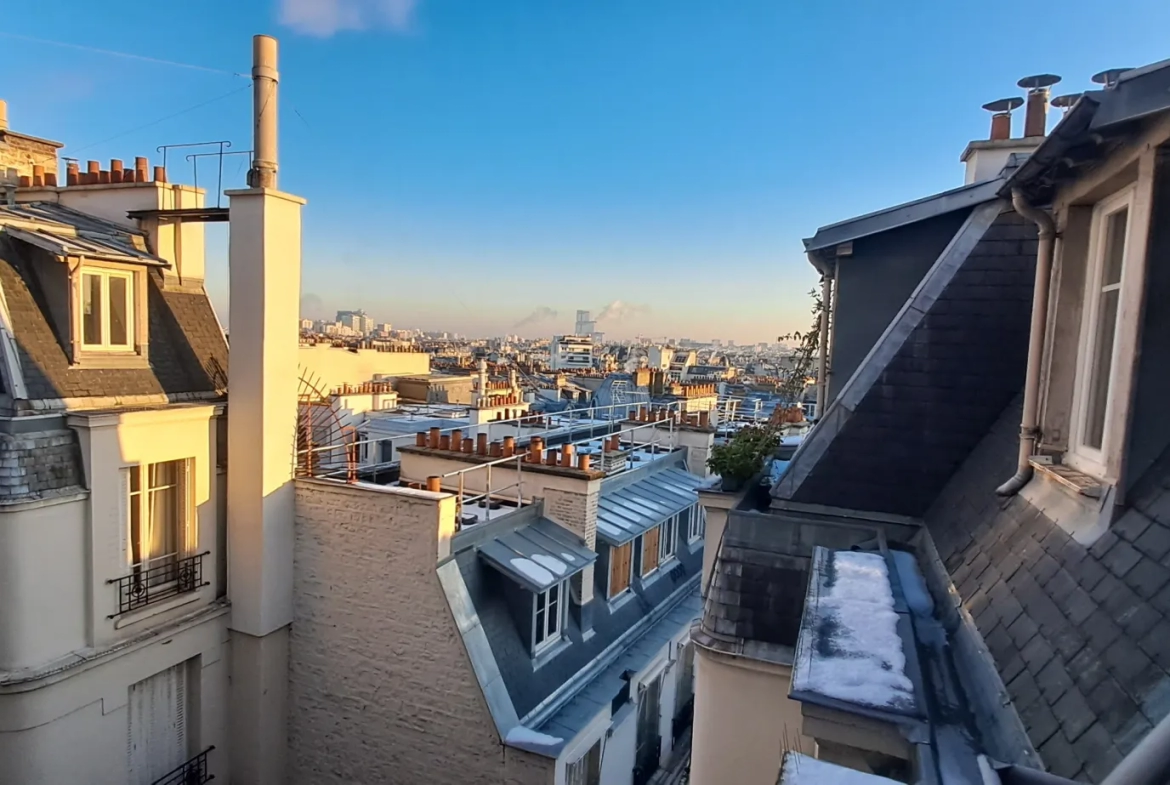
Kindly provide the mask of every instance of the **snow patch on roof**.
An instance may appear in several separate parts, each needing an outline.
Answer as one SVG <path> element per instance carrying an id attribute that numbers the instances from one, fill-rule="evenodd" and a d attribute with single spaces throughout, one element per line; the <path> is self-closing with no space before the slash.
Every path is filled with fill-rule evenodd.
<path id="1" fill-rule="evenodd" d="M 567 565 L 563 562 L 552 556 L 545 554 L 534 554 L 531 559 L 538 564 L 559 576 L 565 574 L 568 570 Z"/>
<path id="2" fill-rule="evenodd" d="M 783 759 L 780 785 L 897 785 L 896 781 L 883 777 L 861 772 L 816 759 L 796 752 L 787 752 Z"/>
<path id="3" fill-rule="evenodd" d="M 515 557 L 510 560 L 512 566 L 518 571 L 534 582 L 540 584 L 550 583 L 555 581 L 554 575 L 549 571 L 532 560 L 524 557 Z"/>
<path id="4" fill-rule="evenodd" d="M 905 673 L 906 660 L 897 626 L 898 620 L 885 559 L 881 554 L 841 551 L 832 553 L 823 575 L 823 588 L 816 599 L 816 606 L 807 612 L 805 624 L 811 624 L 815 636 L 809 666 L 794 673 L 794 689 L 878 709 L 907 709 L 915 706 L 913 684 Z"/>

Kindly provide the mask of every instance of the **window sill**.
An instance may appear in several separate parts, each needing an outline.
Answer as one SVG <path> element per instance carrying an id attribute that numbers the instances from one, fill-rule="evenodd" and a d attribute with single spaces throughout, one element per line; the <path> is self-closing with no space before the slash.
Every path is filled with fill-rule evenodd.
<path id="1" fill-rule="evenodd" d="M 608 609 L 612 612 L 620 608 L 633 599 L 634 595 L 631 589 L 627 588 L 621 593 L 611 598 L 607 601 Z"/>
<path id="2" fill-rule="evenodd" d="M 1113 513 L 1112 488 L 1096 479 L 1065 466 L 1047 464 L 1036 460 L 1032 464 L 1034 471 L 1033 478 L 1020 490 L 1020 497 L 1038 510 L 1081 545 L 1089 547 L 1109 529 Z"/>
<path id="3" fill-rule="evenodd" d="M 641 584 L 644 588 L 652 585 L 659 580 L 660 577 L 669 574 L 671 568 L 679 563 L 676 556 L 671 556 L 667 561 L 663 562 L 652 572 L 641 579 Z"/>
<path id="4" fill-rule="evenodd" d="M 1033 459 L 1029 462 L 1035 471 L 1047 477 L 1057 483 L 1081 495 L 1094 499 L 1102 498 L 1107 484 L 1094 477 L 1079 471 L 1067 465 L 1059 464 L 1054 464 L 1044 460 Z"/>
<path id="5" fill-rule="evenodd" d="M 698 552 L 697 551 L 704 546 L 704 539 L 700 535 L 700 537 L 687 541 L 688 550 L 692 553 Z"/>
<path id="6" fill-rule="evenodd" d="M 560 639 L 535 653 L 532 658 L 532 664 L 534 673 L 566 649 L 570 647 L 572 643 L 570 639 L 562 635 Z"/>
<path id="7" fill-rule="evenodd" d="M 165 613 L 197 602 L 204 599 L 201 595 L 202 586 L 200 588 L 148 606 L 120 615 L 114 619 L 114 630 L 120 630 Z"/>
<path id="8" fill-rule="evenodd" d="M 75 357 L 70 366 L 76 369 L 137 369 L 150 367 L 148 358 L 145 354 L 137 352 L 103 352 L 83 351 Z"/>

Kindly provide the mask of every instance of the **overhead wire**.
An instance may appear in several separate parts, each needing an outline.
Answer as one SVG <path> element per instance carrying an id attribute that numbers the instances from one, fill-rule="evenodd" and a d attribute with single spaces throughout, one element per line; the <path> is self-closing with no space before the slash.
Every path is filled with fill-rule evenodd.
<path id="1" fill-rule="evenodd" d="M 0 36 L 16 40 L 61 47 L 111 56 L 176 67 L 234 76 L 250 79 L 251 77 L 247 74 L 195 64 L 187 63 L 86 45 L 19 34 L 4 31 L 0 31 Z"/>
<path id="2" fill-rule="evenodd" d="M 201 102 L 165 116 L 134 127 L 105 138 L 82 146 L 71 151 L 75 154 L 126 136 L 194 111 L 244 91 L 252 88 L 249 83 L 221 95 Z M 47 156 L 42 160 L 46 161 L 50 160 L 55 156 Z"/>

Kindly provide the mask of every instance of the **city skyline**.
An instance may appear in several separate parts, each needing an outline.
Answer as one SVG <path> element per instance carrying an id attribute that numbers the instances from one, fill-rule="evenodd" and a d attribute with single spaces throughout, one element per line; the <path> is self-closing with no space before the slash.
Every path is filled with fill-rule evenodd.
<path id="1" fill-rule="evenodd" d="M 281 187 L 311 196 L 305 211 L 303 295 L 329 312 L 345 306 L 393 314 L 391 321 L 470 334 L 551 333 L 566 327 L 524 322 L 531 314 L 601 308 L 617 300 L 641 308 L 605 328 L 615 339 L 644 333 L 709 334 L 752 343 L 808 327 L 808 291 L 817 283 L 800 244 L 822 224 L 962 184 L 961 150 L 988 132 L 984 102 L 1021 93 L 1015 81 L 1031 72 L 1061 73 L 1060 91 L 1082 91 L 1095 71 L 1162 58 L 1170 7 L 1152 0 L 1124 0 L 1105 16 L 1090 2 L 1072 2 L 1045 22 L 1045 36 L 1023 43 L 1002 29 L 1020 10 L 1006 1 L 984 3 L 976 15 L 949 6 L 914 4 L 891 26 L 886 8 L 839 1 L 802 9 L 756 0 L 719 8 L 697 2 L 549 6 L 506 0 L 489 4 L 442 4 L 426 0 L 293 0 L 233 7 L 231 14 L 188 15 L 183 9 L 121 0 L 100 16 L 76 0 L 52 8 L 14 7 L 6 17 L 5 46 L 16 61 L 51 58 L 47 66 L 2 86 L 14 127 L 66 141 L 63 155 L 104 160 L 148 154 L 158 163 L 158 143 L 230 139 L 236 150 L 248 149 L 250 134 L 247 36 L 259 28 L 281 35 L 281 67 L 288 80 L 281 140 Z M 214 226 L 208 231 L 208 289 L 220 313 L 226 313 L 226 233 Z M 180 150 L 167 159 L 173 181 L 192 181 L 191 166 Z M 244 159 L 225 160 L 225 185 L 241 185 Z M 136 100 L 119 101 L 120 112 L 102 110 L 134 83 Z M 215 186 L 206 160 L 198 183 Z"/>

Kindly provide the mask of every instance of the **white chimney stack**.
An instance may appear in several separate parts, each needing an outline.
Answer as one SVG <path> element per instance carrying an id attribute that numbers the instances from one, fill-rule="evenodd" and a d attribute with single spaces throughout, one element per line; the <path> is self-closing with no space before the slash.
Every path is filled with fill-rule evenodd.
<path id="1" fill-rule="evenodd" d="M 289 626 L 292 620 L 295 496 L 293 477 L 298 406 L 298 360 L 301 259 L 301 211 L 305 200 L 276 190 L 277 152 L 277 42 L 268 36 L 254 36 L 255 158 L 246 189 L 229 191 L 229 365 L 227 510 L 232 689 L 232 780 L 243 785 L 275 785 L 286 782 L 285 745 L 272 743 L 286 737 Z"/>

